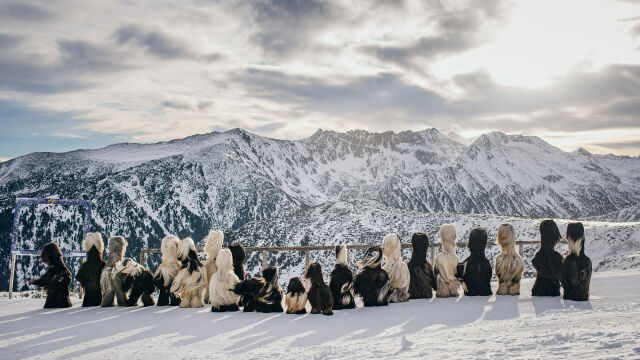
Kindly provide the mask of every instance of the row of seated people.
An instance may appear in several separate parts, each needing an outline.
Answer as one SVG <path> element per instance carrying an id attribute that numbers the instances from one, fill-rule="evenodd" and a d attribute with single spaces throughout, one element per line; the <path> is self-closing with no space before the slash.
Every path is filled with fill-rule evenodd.
<path id="1" fill-rule="evenodd" d="M 429 240 L 425 233 L 413 233 L 411 240 L 413 251 L 411 259 L 407 264 L 402 261 L 400 236 L 396 234 L 385 235 L 381 246 L 371 246 L 357 264 L 360 270 L 355 276 L 348 264 L 348 250 L 346 244 L 337 245 L 335 249 L 336 263 L 327 286 L 319 263 L 312 263 L 305 272 L 306 287 L 298 276 L 289 280 L 285 299 L 286 311 L 290 313 L 305 313 L 308 300 L 312 313 L 332 314 L 333 310 L 356 308 L 354 297 L 361 297 L 364 306 L 376 306 L 422 298 L 459 296 L 461 291 L 468 296 L 492 296 L 491 279 L 494 272 L 498 280 L 497 295 L 518 295 L 525 262 L 515 249 L 515 231 L 510 223 L 499 225 L 496 242 L 502 247 L 492 267 L 485 254 L 488 233 L 481 227 L 472 228 L 468 240 L 469 256 L 461 263 L 456 254 L 456 227 L 452 224 L 443 224 L 440 229 L 442 252 L 435 257 L 433 267 L 427 259 Z M 100 233 L 89 233 L 82 244 L 88 255 L 75 277 L 85 290 L 83 306 L 135 306 L 140 299 L 145 306 L 157 305 L 152 293 L 159 288 L 158 306 L 170 305 L 196 308 L 210 302 L 212 311 L 236 311 L 283 312 L 283 293 L 279 284 L 278 269 L 272 266 L 264 269 L 260 277 L 246 278 L 244 267 L 245 252 L 241 244 L 233 243 L 227 248 L 222 248 L 224 237 L 222 231 L 210 231 L 205 243 L 206 262 L 201 263 L 192 238 L 179 239 L 171 234 L 161 241 L 162 261 L 154 274 L 132 259 L 123 257 L 128 243 L 122 236 L 112 236 L 109 241 L 109 253 L 106 263 L 102 258 L 104 246 Z M 580 301 L 588 300 L 592 261 L 584 254 L 584 226 L 580 223 L 568 223 L 566 237 L 570 252 L 563 258 L 554 248 L 562 236 L 554 220 L 543 220 L 540 225 L 541 246 L 531 262 L 538 273 L 531 294 L 535 296 L 559 296 L 562 286 L 564 299 Z M 72 275 L 64 264 L 60 250 L 56 244 L 48 243 L 41 252 L 40 259 L 48 268 L 40 278 L 31 280 L 30 284 L 41 286 L 47 289 L 45 308 L 72 306 L 68 295 Z"/>

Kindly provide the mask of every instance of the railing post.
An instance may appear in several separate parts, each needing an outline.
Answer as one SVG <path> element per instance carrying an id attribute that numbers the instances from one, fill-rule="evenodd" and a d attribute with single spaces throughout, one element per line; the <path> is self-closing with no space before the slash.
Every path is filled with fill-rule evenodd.
<path id="1" fill-rule="evenodd" d="M 144 249 L 143 249 L 140 254 L 140 263 L 141 265 L 146 267 L 145 263 L 146 259 L 146 253 Z"/>
<path id="2" fill-rule="evenodd" d="M 308 268 L 309 268 L 310 262 L 310 252 L 309 250 L 305 250 L 305 273 Z"/>
<path id="3" fill-rule="evenodd" d="M 522 258 L 523 256 L 523 247 L 524 247 L 522 243 L 520 243 L 519 246 L 519 253 Z"/>
<path id="4" fill-rule="evenodd" d="M 12 255 L 11 260 L 10 278 L 9 281 L 9 299 L 13 298 L 12 297 L 13 288 L 14 282 L 15 271 L 16 255 Z"/>
<path id="5" fill-rule="evenodd" d="M 267 250 L 262 250 L 262 267 L 264 270 L 267 266 Z"/>
<path id="6" fill-rule="evenodd" d="M 79 285 L 79 295 L 78 293 L 79 299 L 82 299 L 83 297 L 83 291 L 84 293 L 82 285 Z M 86 259 L 85 257 L 80 258 L 82 259 L 82 263 L 84 263 Z"/>

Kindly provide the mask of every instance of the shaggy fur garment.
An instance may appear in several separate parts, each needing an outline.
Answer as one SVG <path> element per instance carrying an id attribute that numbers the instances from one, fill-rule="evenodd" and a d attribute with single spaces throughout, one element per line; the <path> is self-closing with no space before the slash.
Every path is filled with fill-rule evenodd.
<path id="1" fill-rule="evenodd" d="M 302 282 L 299 277 L 295 277 L 290 279 L 287 288 L 286 297 L 285 295 L 286 312 L 290 314 L 306 314 L 306 309 L 307 297 L 306 290 Z"/>
<path id="2" fill-rule="evenodd" d="M 259 292 L 265 285 L 265 280 L 258 278 L 250 278 L 240 282 L 233 288 L 233 292 L 241 296 L 240 302 L 243 306 L 243 312 L 251 312 L 256 311 L 256 305 L 258 301 L 257 297 Z"/>
<path id="3" fill-rule="evenodd" d="M 203 300 L 203 296 L 206 286 L 206 272 L 197 255 L 197 251 L 194 243 L 192 239 L 188 237 L 181 240 L 178 250 L 178 258 L 182 263 L 182 267 L 176 276 L 170 289 L 170 292 L 178 294 L 181 299 L 179 307 L 186 308 L 198 308 L 204 306 Z"/>
<path id="4" fill-rule="evenodd" d="M 231 251 L 233 259 L 234 272 L 241 282 L 242 280 L 246 279 L 244 266 L 244 262 L 246 255 L 243 246 L 239 242 L 235 242 L 228 246 L 230 251 Z"/>
<path id="5" fill-rule="evenodd" d="M 564 292 L 563 298 L 567 300 L 582 301 L 588 300 L 589 296 L 589 290 L 592 271 L 592 264 L 590 259 L 585 254 L 584 245 L 585 239 L 583 223 L 576 222 L 567 224 L 566 240 L 569 246 L 569 253 L 564 259 L 562 264 L 561 281 Z"/>
<path id="6" fill-rule="evenodd" d="M 102 296 L 101 307 L 109 307 L 114 305 L 114 297 L 116 297 L 118 302 L 118 306 L 125 306 L 127 299 L 123 289 L 124 282 L 127 278 L 120 276 L 118 280 L 114 282 L 113 279 L 116 265 L 123 260 L 126 249 L 128 245 L 127 241 L 121 236 L 114 236 L 109 239 L 108 248 L 109 252 L 107 261 L 101 273 L 100 283 L 102 292 Z"/>
<path id="7" fill-rule="evenodd" d="M 356 308 L 353 293 L 353 273 L 348 264 L 348 250 L 345 244 L 336 245 L 335 251 L 336 257 L 336 264 L 330 275 L 329 287 L 331 291 L 333 299 L 333 310 L 350 309 Z"/>
<path id="8" fill-rule="evenodd" d="M 40 260 L 47 268 L 45 272 L 41 277 L 31 280 L 30 284 L 42 287 L 46 289 L 47 295 L 44 308 L 66 308 L 72 306 L 69 296 L 69 286 L 72 278 L 71 274 L 63 262 L 62 254 L 57 244 L 53 243 L 48 243 L 43 248 L 40 254 Z"/>
<path id="9" fill-rule="evenodd" d="M 210 284 L 212 276 L 217 272 L 216 257 L 219 251 L 221 250 L 224 238 L 224 233 L 221 231 L 210 231 L 206 239 L 205 243 L 204 252 L 207 258 L 204 264 L 205 269 L 206 273 L 206 282 L 207 286 L 205 292 L 204 299 L 205 303 L 209 304 L 210 298 Z"/>
<path id="10" fill-rule="evenodd" d="M 496 294 L 501 295 L 520 295 L 520 281 L 522 277 L 524 269 L 524 262 L 522 258 L 517 252 L 515 246 L 516 240 L 514 227 L 510 224 L 506 223 L 499 226 L 497 237 L 497 241 L 501 248 L 501 251 L 495 261 L 495 271 L 499 284 Z"/>
<path id="11" fill-rule="evenodd" d="M 232 255 L 229 249 L 221 249 L 216 256 L 216 273 L 212 276 L 209 284 L 210 292 L 210 297 L 209 301 L 212 305 L 211 310 L 212 312 L 235 311 L 239 310 L 238 304 L 240 300 L 240 296 L 233 292 L 233 288 L 239 283 L 239 279 L 235 274 L 233 270 L 233 260 Z"/>
<path id="12" fill-rule="evenodd" d="M 465 296 L 488 296 L 492 295 L 491 284 L 490 286 L 493 270 L 489 261 L 486 257 L 485 252 L 487 241 L 487 234 L 485 229 L 481 227 L 477 227 L 472 229 L 469 236 L 468 247 L 470 254 L 464 261 L 458 264 L 457 275 L 462 281 L 464 286 L 464 292 Z"/>
<path id="13" fill-rule="evenodd" d="M 126 302 L 126 306 L 138 306 L 138 300 L 141 299 L 144 306 L 152 306 L 156 304 L 151 294 L 155 291 L 155 287 L 153 283 L 153 276 L 151 272 L 143 266 L 136 262 L 130 258 L 126 258 L 121 262 L 117 263 L 114 269 L 113 281 L 123 281 L 120 279 L 124 279 L 122 289 L 125 293 L 129 292 Z"/>
<path id="14" fill-rule="evenodd" d="M 431 298 L 433 295 L 433 291 L 435 286 L 435 279 L 432 266 L 426 259 L 429 245 L 428 238 L 425 233 L 414 233 L 411 240 L 412 244 L 412 255 L 411 259 L 407 265 L 410 274 L 409 291 L 409 295 L 411 299 L 426 298 Z"/>
<path id="15" fill-rule="evenodd" d="M 265 282 L 265 284 L 261 290 L 257 293 L 256 311 L 265 313 L 278 312 L 283 312 L 282 303 L 283 295 L 278 281 L 279 279 L 278 269 L 272 265 L 262 270 L 262 276 Z"/>
<path id="16" fill-rule="evenodd" d="M 154 279 L 154 284 L 159 290 L 157 306 L 178 306 L 180 303 L 180 299 L 176 294 L 171 292 L 170 290 L 174 280 L 182 265 L 178 258 L 178 249 L 180 241 L 175 235 L 168 235 L 161 241 L 161 248 L 162 260 L 156 271 Z"/>
<path id="17" fill-rule="evenodd" d="M 532 296 L 560 296 L 560 280 L 562 269 L 562 255 L 554 249 L 561 237 L 560 232 L 556 224 L 553 220 L 543 220 L 539 227 L 541 239 L 541 246 L 532 260 L 532 264 L 536 270 L 536 279 L 532 289 Z"/>
<path id="18" fill-rule="evenodd" d="M 307 297 L 311 306 L 311 314 L 333 315 L 333 300 L 330 289 L 326 284 L 323 277 L 321 266 L 319 263 L 315 262 L 310 265 L 305 274 L 305 278 L 310 280 L 311 285 Z"/>
<path id="19" fill-rule="evenodd" d="M 389 234 L 384 237 L 382 248 L 385 261 L 383 268 L 389 276 L 390 286 L 389 302 L 392 303 L 401 302 L 405 302 L 409 300 L 409 296 L 410 274 L 407 266 L 402 260 L 400 236 L 396 234 Z"/>
<path id="20" fill-rule="evenodd" d="M 382 249 L 378 246 L 372 246 L 366 252 L 363 258 L 357 264 L 361 271 L 356 276 L 354 282 L 354 294 L 362 297 L 363 301 L 365 307 L 376 306 L 384 306 L 388 305 L 388 297 L 390 290 L 390 286 L 389 277 L 386 271 L 381 268 L 382 255 Z"/>
<path id="21" fill-rule="evenodd" d="M 455 297 L 459 296 L 459 290 L 461 283 L 456 276 L 457 267 L 459 260 L 456 254 L 456 237 L 457 237 L 455 225 L 451 224 L 443 224 L 440 228 L 440 235 L 442 248 L 442 252 L 435 257 L 434 266 L 434 273 L 436 280 L 436 296 L 441 298 L 450 297 Z"/>
<path id="22" fill-rule="evenodd" d="M 102 293 L 100 283 L 101 273 L 105 265 L 102 256 L 104 248 L 104 244 L 100 233 L 93 232 L 88 234 L 82 244 L 84 249 L 87 253 L 86 259 L 80 267 L 76 275 L 76 279 L 82 286 L 84 290 L 83 307 L 100 306 L 102 299 Z"/>

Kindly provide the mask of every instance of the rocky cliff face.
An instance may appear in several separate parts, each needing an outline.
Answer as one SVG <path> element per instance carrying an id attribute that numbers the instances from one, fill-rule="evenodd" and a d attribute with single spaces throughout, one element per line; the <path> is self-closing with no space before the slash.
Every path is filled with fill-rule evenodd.
<path id="1" fill-rule="evenodd" d="M 211 133 L 157 144 L 119 144 L 96 150 L 79 150 L 67 153 L 34 153 L 0 164 L 0 276 L 6 289 L 13 210 L 16 197 L 50 197 L 91 199 L 94 204 L 92 230 L 101 232 L 105 238 L 117 234 L 129 238 L 128 255 L 136 257 L 142 248 L 157 247 L 165 234 L 172 233 L 201 241 L 210 229 L 238 230 L 244 225 L 286 214 L 293 214 L 327 203 L 368 199 L 392 208 L 415 211 L 518 216 L 613 219 L 618 221 L 635 219 L 637 213 L 623 210 L 637 205 L 640 195 L 640 158 L 594 155 L 582 150 L 569 153 L 561 151 L 538 138 L 492 133 L 483 135 L 467 146 L 436 130 L 375 133 L 356 131 L 341 133 L 320 130 L 308 138 L 296 141 L 277 140 L 258 136 L 239 129 L 222 133 Z M 48 241 L 57 241 L 66 249 L 80 249 L 80 227 L 75 225 L 73 211 L 58 207 L 26 208 L 21 215 L 21 247 L 38 248 Z M 20 286 L 40 268 L 35 259 L 21 258 L 18 264 Z M 309 233 L 309 241 L 320 241 Z M 282 239 L 272 238 L 273 245 Z"/>

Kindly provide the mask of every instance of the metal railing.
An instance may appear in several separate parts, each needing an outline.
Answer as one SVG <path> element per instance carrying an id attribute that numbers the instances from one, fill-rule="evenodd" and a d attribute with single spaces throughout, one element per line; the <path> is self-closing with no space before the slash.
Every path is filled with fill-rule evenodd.
<path id="1" fill-rule="evenodd" d="M 245 252 L 262 252 L 262 267 L 267 268 L 267 260 L 269 252 L 296 251 L 305 251 L 305 270 L 310 265 L 310 251 L 319 251 L 334 250 L 336 245 L 332 245 L 330 246 L 297 246 L 275 247 L 244 247 Z M 140 253 L 140 264 L 146 267 L 146 255 L 161 253 L 160 249 L 142 249 Z M 540 244 L 540 241 L 536 240 L 527 240 L 523 241 L 516 241 L 516 243 L 520 256 L 524 256 L 524 245 L 533 245 Z M 435 248 L 442 248 L 440 243 L 429 244 L 431 262 L 435 257 Z M 347 245 L 347 249 L 358 250 L 367 250 L 371 245 Z M 467 242 L 456 242 L 457 247 L 467 247 Z M 402 249 L 412 248 L 412 244 L 401 244 Z M 497 242 L 487 242 L 487 247 L 492 246 L 498 246 Z M 199 248 L 197 252 L 203 252 L 203 249 Z M 563 240 L 558 243 L 567 243 Z"/>

